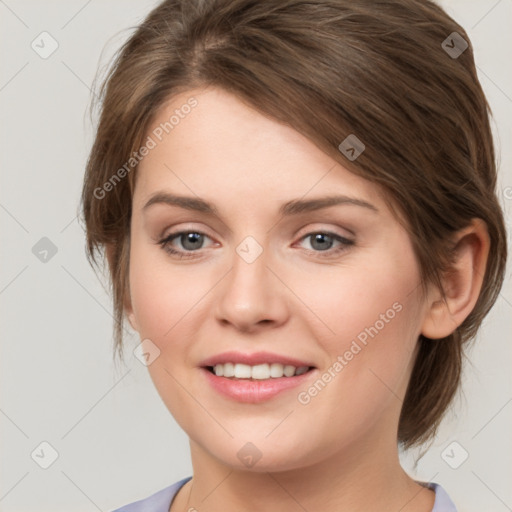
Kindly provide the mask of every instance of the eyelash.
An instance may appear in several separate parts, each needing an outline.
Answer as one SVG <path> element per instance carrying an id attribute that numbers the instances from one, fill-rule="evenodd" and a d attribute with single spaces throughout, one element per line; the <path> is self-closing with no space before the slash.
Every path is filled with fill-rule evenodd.
<path id="1" fill-rule="evenodd" d="M 186 230 L 172 233 L 163 239 L 158 241 L 157 244 L 161 246 L 162 249 L 174 257 L 179 257 L 179 259 L 189 259 L 199 257 L 193 253 L 200 251 L 179 251 L 174 249 L 169 245 L 174 239 L 178 238 L 182 235 L 191 233 L 206 236 L 204 237 L 211 238 L 203 232 L 194 230 Z M 326 235 L 341 243 L 341 245 L 336 249 L 329 249 L 324 251 L 306 250 L 317 255 L 322 258 L 332 257 L 348 249 L 346 248 L 355 244 L 354 240 L 351 240 L 334 233 L 327 231 L 313 231 L 303 236 L 300 240 L 303 240 L 318 234 Z"/>

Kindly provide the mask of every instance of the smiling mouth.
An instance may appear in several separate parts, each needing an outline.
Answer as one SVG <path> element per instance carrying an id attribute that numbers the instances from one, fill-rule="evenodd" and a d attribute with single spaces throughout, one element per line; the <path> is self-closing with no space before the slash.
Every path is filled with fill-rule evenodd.
<path id="1" fill-rule="evenodd" d="M 290 365 L 284 365 L 277 363 L 253 365 L 254 366 L 238 363 L 226 363 L 203 367 L 214 375 L 232 380 L 246 380 L 250 381 L 267 380 L 296 377 L 304 374 L 314 369 L 314 367 L 308 366 L 297 367 Z"/>

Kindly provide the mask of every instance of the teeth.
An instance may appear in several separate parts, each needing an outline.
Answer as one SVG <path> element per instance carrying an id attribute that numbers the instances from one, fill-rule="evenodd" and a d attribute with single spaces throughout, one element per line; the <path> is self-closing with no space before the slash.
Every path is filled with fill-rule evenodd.
<path id="1" fill-rule="evenodd" d="M 241 364 L 235 364 L 234 369 L 234 374 L 235 378 L 250 378 L 252 377 L 251 372 L 251 367 L 247 365 Z"/>
<path id="2" fill-rule="evenodd" d="M 234 372 L 234 365 L 231 363 L 227 363 L 223 365 L 216 365 L 215 368 L 222 367 L 223 367 L 223 376 L 228 377 L 234 377 L 235 373 Z"/>
<path id="3" fill-rule="evenodd" d="M 242 364 L 224 363 L 226 364 L 218 364 L 214 366 L 214 372 L 216 376 L 231 377 L 246 379 L 264 380 L 271 378 L 291 377 L 295 375 L 300 375 L 305 373 L 310 369 L 307 366 L 297 367 L 290 365 L 283 365 L 278 363 L 266 364 L 261 364 L 253 366 Z"/>
<path id="4" fill-rule="evenodd" d="M 284 374 L 284 366 L 278 363 L 274 363 L 270 365 L 270 371 L 269 369 L 270 377 L 274 378 L 278 378 L 283 376 Z"/>

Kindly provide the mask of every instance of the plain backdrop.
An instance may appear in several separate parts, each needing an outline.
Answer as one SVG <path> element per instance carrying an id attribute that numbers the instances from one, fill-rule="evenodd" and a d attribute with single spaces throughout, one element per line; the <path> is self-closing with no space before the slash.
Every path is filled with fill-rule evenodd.
<path id="1" fill-rule="evenodd" d="M 117 367 L 112 362 L 111 298 L 85 260 L 84 234 L 76 217 L 85 163 L 94 131 L 88 115 L 92 83 L 99 65 L 104 65 L 156 2 L 148 0 L 66 0 L 55 1 L 0 0 L 1 71 L 0 75 L 1 141 L 0 221 L 1 225 L 0 305 L 1 309 L 0 406 L 1 451 L 0 506 L 1 512 L 107 511 L 148 495 L 192 473 L 187 438 L 163 405 L 144 366 L 135 358 L 127 357 L 125 366 Z M 504 512 L 512 509 L 512 423 L 511 338 L 512 294 L 509 280 L 474 344 L 464 376 L 463 393 L 443 423 L 438 437 L 418 463 L 415 473 L 418 479 L 436 481 L 445 487 L 462 512 Z M 475 48 L 479 77 L 494 113 L 493 125 L 500 162 L 499 194 L 509 222 L 512 199 L 511 149 L 512 75 L 509 58 L 512 48 L 512 0 L 446 0 L 440 3 L 467 31 Z M 412 471 L 417 451 L 403 455 L 404 465 Z M 139 341 L 134 334 L 126 340 L 128 356 Z M 57 45 L 56 50 L 46 58 L 40 56 Z"/>

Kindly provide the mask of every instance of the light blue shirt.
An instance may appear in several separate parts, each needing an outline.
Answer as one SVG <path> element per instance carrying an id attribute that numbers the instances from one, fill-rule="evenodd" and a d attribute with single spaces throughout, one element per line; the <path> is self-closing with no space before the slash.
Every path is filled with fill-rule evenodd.
<path id="1" fill-rule="evenodd" d="M 111 512 L 168 512 L 172 501 L 174 497 L 182 486 L 193 477 L 187 477 L 155 493 L 144 499 L 126 505 Z M 435 503 L 432 512 L 457 512 L 455 506 L 443 488 L 437 484 L 433 483 L 423 484 L 435 491 Z"/>

